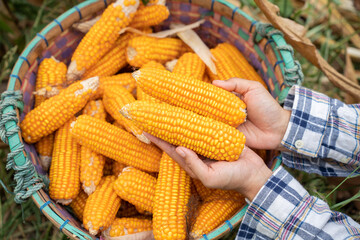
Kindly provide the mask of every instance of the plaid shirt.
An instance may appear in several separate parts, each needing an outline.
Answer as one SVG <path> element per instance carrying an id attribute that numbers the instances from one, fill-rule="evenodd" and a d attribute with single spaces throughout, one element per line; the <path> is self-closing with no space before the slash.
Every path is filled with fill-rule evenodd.
<path id="1" fill-rule="evenodd" d="M 324 95 L 299 86 L 294 86 L 290 91 L 283 107 L 292 111 L 290 122 L 282 142 L 283 146 L 287 148 L 290 152 L 282 152 L 283 163 L 290 167 L 299 169 L 308 172 L 316 173 L 326 176 L 347 176 L 360 166 L 360 105 L 346 105 L 338 100 L 332 99 Z M 360 225 L 343 213 L 332 211 L 326 203 L 320 199 L 309 195 L 299 182 L 290 175 L 284 168 L 280 166 L 261 189 L 249 206 L 239 229 L 237 239 L 356 239 L 360 239 Z M 354 174 L 360 174 L 359 168 Z"/>

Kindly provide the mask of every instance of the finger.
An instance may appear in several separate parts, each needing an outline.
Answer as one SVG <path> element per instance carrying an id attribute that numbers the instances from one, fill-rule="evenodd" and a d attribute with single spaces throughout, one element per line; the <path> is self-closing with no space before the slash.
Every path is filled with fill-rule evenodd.
<path id="1" fill-rule="evenodd" d="M 172 145 L 171 144 L 167 142 L 148 133 L 144 132 L 144 135 L 152 142 L 156 145 L 167 154 L 176 162 L 180 165 L 180 167 L 184 169 L 192 178 L 197 178 L 193 172 L 187 166 L 184 158 L 179 155 L 176 151 L 176 146 Z"/>
<path id="2" fill-rule="evenodd" d="M 161 149 L 164 151 L 168 151 L 172 150 L 175 151 L 175 146 L 174 146 L 167 142 L 163 140 L 148 133 L 144 132 L 143 131 L 144 136 L 150 140 L 150 141 L 156 145 Z"/>
<path id="3" fill-rule="evenodd" d="M 250 91 L 250 90 L 255 88 L 262 87 L 258 82 L 254 81 L 247 80 L 238 78 L 231 78 L 225 81 L 221 80 L 215 80 L 212 82 L 213 84 L 214 85 L 222 88 L 229 91 L 233 92 L 233 91 L 243 95 Z"/>
<path id="4" fill-rule="evenodd" d="M 200 181 L 204 181 L 204 180 L 209 178 L 209 169 L 208 165 L 201 160 L 195 152 L 191 150 L 184 147 L 178 147 L 177 146 L 176 151 L 179 155 L 185 159 L 186 168 L 190 170 Z"/>

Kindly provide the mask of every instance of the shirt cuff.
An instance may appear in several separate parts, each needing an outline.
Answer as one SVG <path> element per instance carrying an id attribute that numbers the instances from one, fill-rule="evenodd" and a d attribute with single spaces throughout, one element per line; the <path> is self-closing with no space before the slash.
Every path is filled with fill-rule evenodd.
<path id="1" fill-rule="evenodd" d="M 296 209 L 303 199 L 309 196 L 308 192 L 302 187 L 300 183 L 289 174 L 281 165 L 273 174 L 266 183 L 260 190 L 254 199 L 250 204 L 246 212 L 244 219 L 241 224 L 239 229 L 238 236 L 241 239 L 252 239 L 255 233 L 266 239 L 266 238 L 275 239 L 283 228 L 289 218 Z"/>
<path id="2" fill-rule="evenodd" d="M 310 157 L 317 157 L 324 137 L 327 124 L 330 112 L 330 98 L 322 94 L 300 86 L 295 85 L 291 88 L 287 97 L 284 103 L 284 108 L 291 111 L 291 117 L 285 134 L 282 140 L 281 145 L 290 150 Z"/>

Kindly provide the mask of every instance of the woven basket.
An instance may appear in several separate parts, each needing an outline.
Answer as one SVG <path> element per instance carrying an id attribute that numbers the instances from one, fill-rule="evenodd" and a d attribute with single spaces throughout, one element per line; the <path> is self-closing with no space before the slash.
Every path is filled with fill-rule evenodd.
<path id="1" fill-rule="evenodd" d="M 42 59 L 53 56 L 59 60 L 69 64 L 73 52 L 83 36 L 83 34 L 71 29 L 72 24 L 84 18 L 92 18 L 101 12 L 112 1 L 108 0 L 88 0 L 67 11 L 44 28 L 27 46 L 15 64 L 10 77 L 7 90 L 2 96 L 2 129 L 1 127 L 3 140 L 8 142 L 11 152 L 8 157 L 8 165 L 16 170 L 15 178 L 17 186 L 15 200 L 19 202 L 31 196 L 33 200 L 40 210 L 55 226 L 72 239 L 96 239 L 83 228 L 79 220 L 72 216 L 68 208 L 57 204 L 51 200 L 43 183 L 48 182 L 47 174 L 42 170 L 38 156 L 33 145 L 29 145 L 23 142 L 17 123 L 33 108 L 34 98 L 33 94 L 38 66 Z M 196 31 L 210 48 L 221 42 L 229 42 L 235 45 L 258 71 L 268 86 L 269 90 L 274 98 L 282 101 L 286 95 L 292 81 L 298 79 L 301 73 L 298 63 L 293 59 L 292 48 L 287 45 L 280 32 L 265 24 L 257 22 L 238 8 L 227 2 L 222 0 L 168 0 L 167 5 L 171 13 L 169 17 L 160 28 L 166 28 L 172 22 L 180 22 L 186 24 L 194 22 L 202 18 L 207 20 Z M 248 205 L 244 205 L 235 215 L 212 232 L 203 236 L 203 239 L 217 239 L 223 236 L 237 226 L 244 216 Z M 268 166 L 272 169 L 276 169 L 282 160 L 272 152 L 268 152 Z M 22 99 L 20 92 L 16 90 L 22 90 Z"/>

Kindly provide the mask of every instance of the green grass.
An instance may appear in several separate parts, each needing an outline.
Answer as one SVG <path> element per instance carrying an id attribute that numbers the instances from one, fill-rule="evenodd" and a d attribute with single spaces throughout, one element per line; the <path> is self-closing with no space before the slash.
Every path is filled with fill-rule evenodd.
<path id="1" fill-rule="evenodd" d="M 11 70 L 17 58 L 30 40 L 48 23 L 68 9 L 80 2 L 76 0 L 45 0 L 41 6 L 35 6 L 24 0 L 2 0 L 0 11 L 0 82 L 6 83 Z M 14 203 L 13 196 L 0 187 L 0 239 L 68 239 L 48 221 L 31 200 L 28 201 L 21 206 Z M 314 7 L 310 4 L 301 9 L 294 6 L 292 1 L 284 0 L 273 0 L 280 8 L 281 16 L 290 18 L 303 25 L 308 29 L 307 35 L 312 41 L 316 41 L 321 37 L 325 38 L 324 44 L 318 46 L 320 54 L 341 73 L 345 67 L 343 52 L 347 45 L 351 45 L 349 38 L 345 38 L 333 28 L 331 22 L 325 19 L 321 24 L 313 25 Z M 288 169 L 311 194 L 327 201 L 333 209 L 346 213 L 355 220 L 360 222 L 360 211 L 356 208 L 354 202 L 359 201 L 360 193 L 350 193 L 353 189 L 335 184 L 328 179 L 314 174 L 309 174 L 292 169 Z M 324 75 L 297 52 L 294 57 L 300 61 L 305 77 L 304 86 L 311 88 L 342 100 L 344 99 L 344 93 L 330 83 L 324 80 Z M 9 189 L 13 190 L 13 172 L 5 170 L 7 149 L 0 149 L 0 173 L 1 179 Z M 240 0 L 241 4 L 250 8 L 256 16 L 259 11 L 252 0 Z M 235 239 L 236 229 L 226 236 L 223 240 Z M 360 23 L 352 22 L 353 26 L 359 31 Z M 338 198 L 343 192 L 347 197 Z"/>

